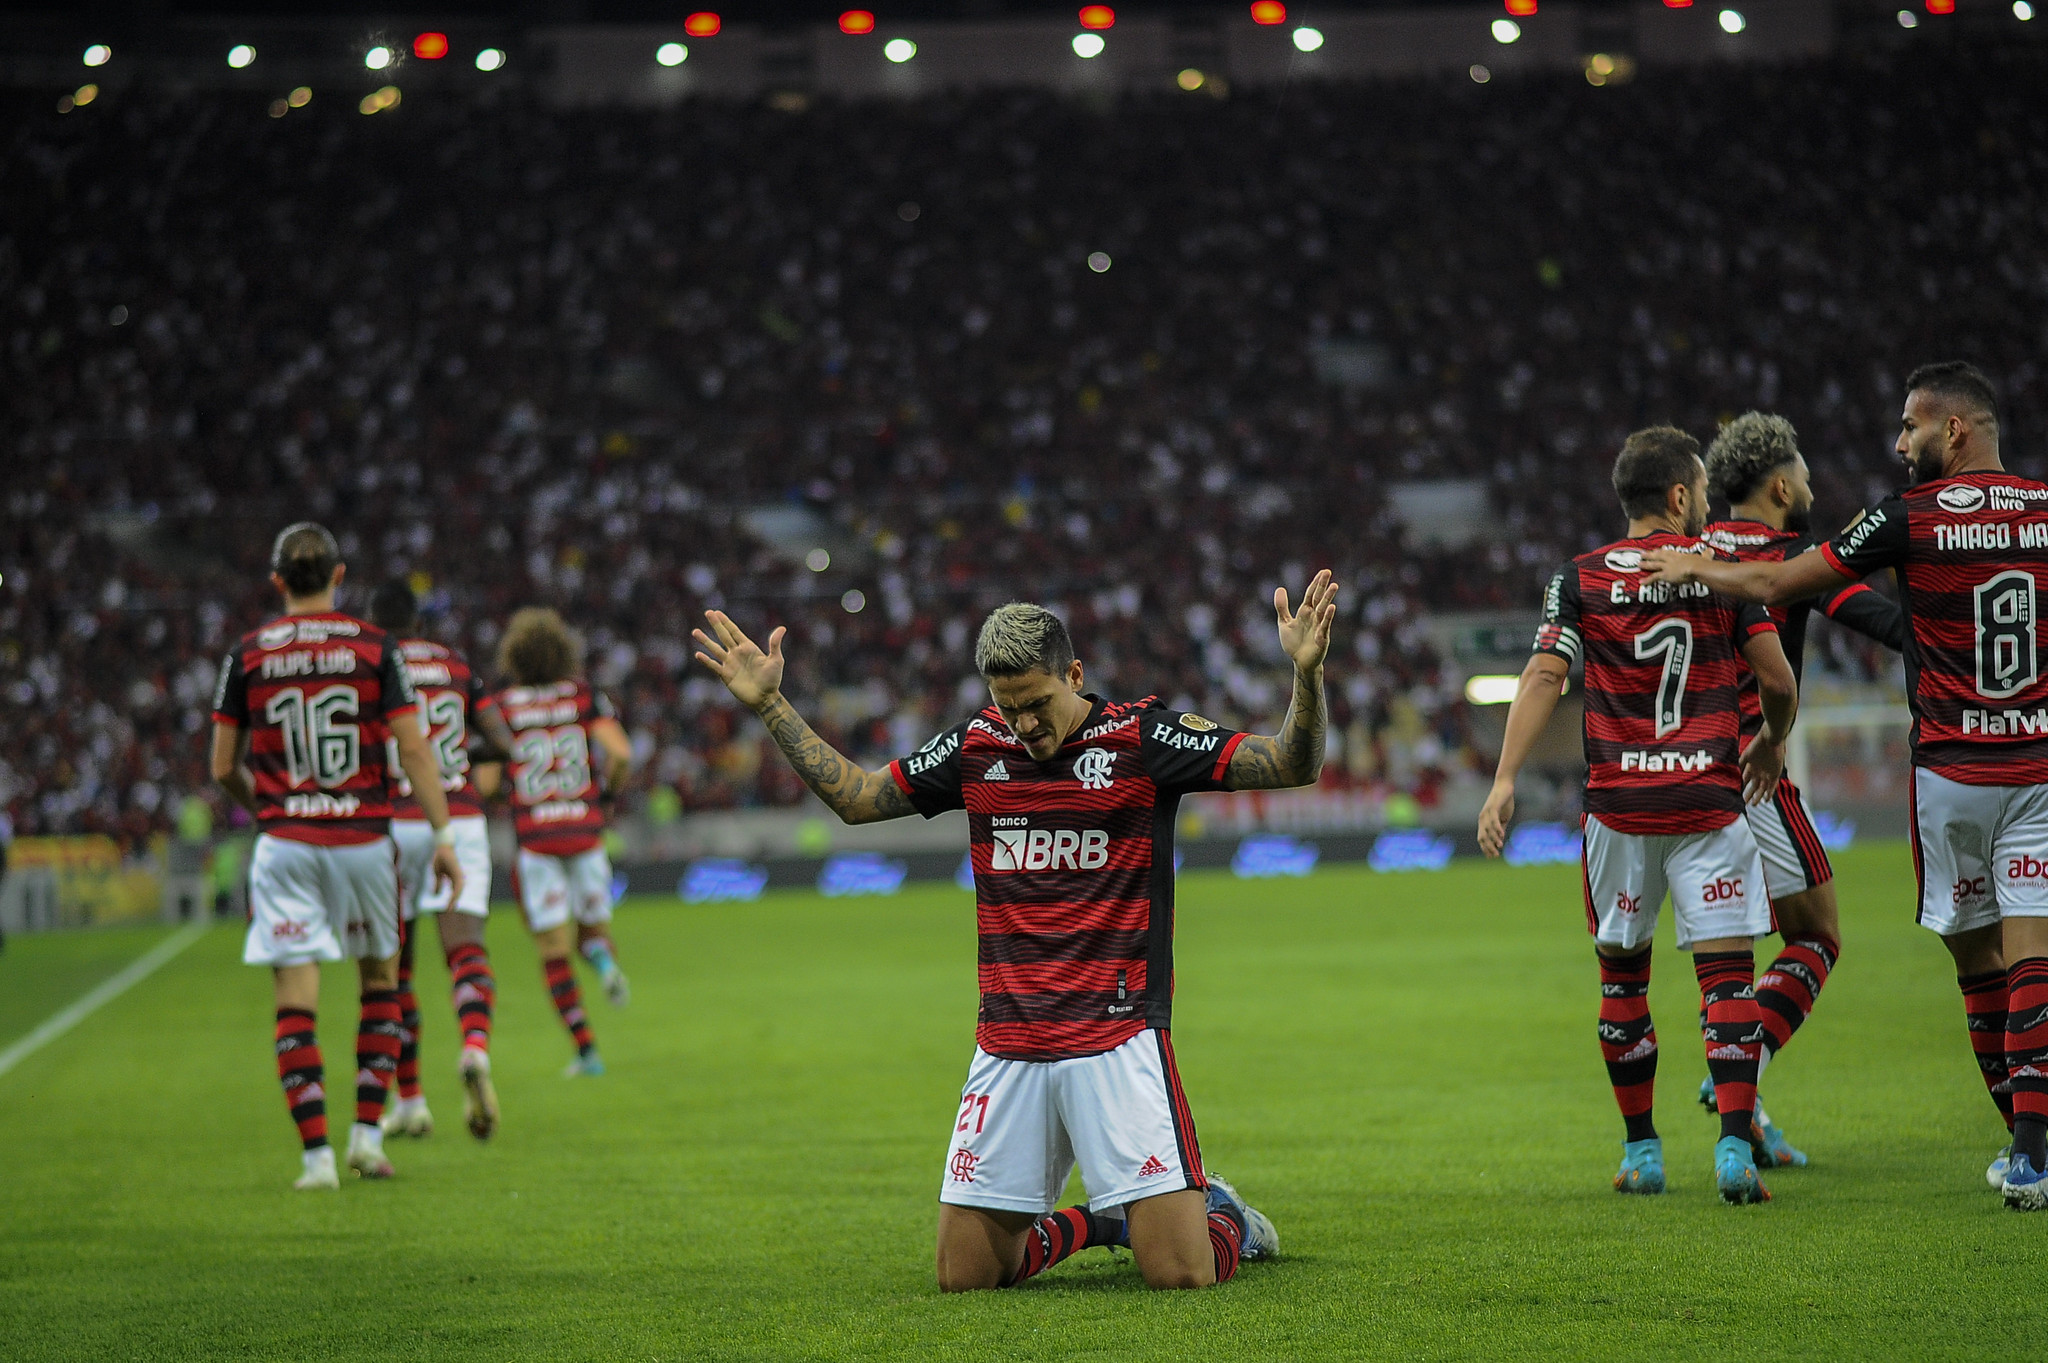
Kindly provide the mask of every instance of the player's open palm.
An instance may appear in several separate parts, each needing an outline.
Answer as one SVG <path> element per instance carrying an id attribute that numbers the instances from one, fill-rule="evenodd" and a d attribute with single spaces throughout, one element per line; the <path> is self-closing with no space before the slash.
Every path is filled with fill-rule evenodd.
<path id="1" fill-rule="evenodd" d="M 694 656 L 715 673 L 739 701 L 757 710 L 778 692 L 784 671 L 784 660 L 780 646 L 786 630 L 779 626 L 770 633 L 766 652 L 721 612 L 709 609 L 705 615 L 713 633 L 697 628 L 691 632 L 701 648 Z"/>
<path id="2" fill-rule="evenodd" d="M 1280 643 L 1300 671 L 1310 672 L 1321 665 L 1328 651 L 1335 612 L 1336 584 L 1330 571 L 1326 569 L 1317 574 L 1305 591 L 1299 612 L 1290 612 L 1288 593 L 1284 587 L 1276 588 L 1274 599 Z"/>

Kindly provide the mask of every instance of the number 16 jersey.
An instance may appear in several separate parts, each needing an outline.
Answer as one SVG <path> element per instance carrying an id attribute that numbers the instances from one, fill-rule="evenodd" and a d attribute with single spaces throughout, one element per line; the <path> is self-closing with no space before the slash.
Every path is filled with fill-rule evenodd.
<path id="1" fill-rule="evenodd" d="M 1694 539 L 1663 532 L 1621 540 L 1575 557 L 1548 585 L 1534 651 L 1584 663 L 1585 811 L 1616 832 L 1637 835 L 1687 834 L 1718 829 L 1743 812 L 1740 766 L 1740 648 L 1750 637 L 1777 629 L 1766 607 L 1737 603 L 1698 584 L 1651 583 L 1639 565 L 1644 551 L 1671 548 L 1713 556 L 1714 550 Z"/>
<path id="2" fill-rule="evenodd" d="M 528 851 L 546 856 L 572 856 L 601 846 L 604 827 L 593 760 L 590 727 L 597 720 L 615 715 L 606 697 L 583 682 L 571 680 L 541 686 L 515 687 L 499 693 L 498 704 L 515 739 L 508 770 L 518 846 Z"/>

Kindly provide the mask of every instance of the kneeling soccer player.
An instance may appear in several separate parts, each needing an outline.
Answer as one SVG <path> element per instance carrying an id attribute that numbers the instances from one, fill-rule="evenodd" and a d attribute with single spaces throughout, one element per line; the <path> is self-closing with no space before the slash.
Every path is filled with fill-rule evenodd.
<path id="1" fill-rule="evenodd" d="M 1204 1168 L 1170 1040 L 1174 812 L 1183 793 L 1203 790 L 1281 788 L 1313 783 L 1321 767 L 1326 721 L 1322 676 L 1337 590 L 1325 571 L 1308 588 L 1299 615 L 1275 592 L 1280 641 L 1296 666 L 1292 702 L 1278 737 L 1252 737 L 1147 700 L 1117 704 L 1083 692 L 1083 669 L 1063 622 L 1042 607 L 1016 602 L 993 611 L 980 630 L 974 659 L 995 703 L 879 773 L 860 769 L 827 745 L 781 696 L 783 628 L 772 631 L 765 653 L 720 612 L 708 612 L 698 655 L 762 721 L 800 776 L 848 824 L 967 809 L 978 911 L 981 1002 L 975 1050 L 954 1120 L 941 1184 L 936 1256 L 938 1285 L 947 1292 L 1017 1285 L 1088 1246 L 1128 1245 L 1148 1286 L 1194 1289 L 1230 1279 L 1242 1258 L 1270 1257 L 1279 1243 L 1270 1221 Z M 1088 1205 L 1053 1210 L 1077 1161 L 1088 1193 Z"/>
<path id="2" fill-rule="evenodd" d="M 1616 1190 L 1653 1194 L 1665 1188 L 1663 1152 L 1651 1115 L 1658 1043 L 1647 1006 L 1652 938 L 1667 887 L 1671 895 L 1678 948 L 1692 951 L 1702 996 L 1704 1040 L 1723 1132 L 1714 1150 L 1717 1187 L 1730 1204 L 1766 1201 L 1750 1139 L 1764 1024 L 1753 986 L 1753 940 L 1772 929 L 1760 851 L 1744 814 L 1744 794 L 1767 799 L 1782 773 L 1781 750 L 1796 711 L 1796 683 L 1768 611 L 1698 589 L 1677 590 L 1646 582 L 1642 553 L 1664 547 L 1711 555 L 1697 540 L 1707 512 L 1707 476 L 1693 437 L 1667 427 L 1631 434 L 1615 463 L 1612 480 L 1630 524 L 1625 538 L 1572 559 L 1547 586 L 1542 624 L 1509 716 L 1501 759 L 1477 829 L 1483 851 L 1499 856 L 1514 807 L 1514 779 L 1554 708 L 1573 660 L 1585 655 L 1585 802 L 1583 868 L 1587 922 L 1595 938 L 1601 973 L 1600 1041 L 1627 1131 Z M 1740 745 L 1739 664 L 1747 661 L 1761 701 L 1762 729 L 1745 751 Z"/>

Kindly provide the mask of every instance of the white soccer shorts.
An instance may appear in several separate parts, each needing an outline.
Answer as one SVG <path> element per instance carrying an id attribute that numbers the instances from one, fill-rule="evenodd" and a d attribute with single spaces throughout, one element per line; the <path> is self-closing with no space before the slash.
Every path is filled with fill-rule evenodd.
<path id="1" fill-rule="evenodd" d="M 2048 917 L 2048 786 L 1982 786 L 1962 784 L 1917 767 L 1912 770 L 1913 848 L 1920 898 L 1917 922 L 1945 936 L 1992 925 L 2007 917 Z"/>
<path id="2" fill-rule="evenodd" d="M 1681 835 L 1632 835 L 1615 832 L 1590 814 L 1585 818 L 1582 869 L 1588 925 L 1598 944 L 1634 950 L 1652 940 L 1667 888 L 1672 900 L 1677 947 L 1687 950 L 1696 941 L 1760 937 L 1773 929 L 1761 855 L 1747 820 L 1738 817 L 1717 830 Z"/>
<path id="3" fill-rule="evenodd" d="M 940 1191 L 941 1203 L 1041 1215 L 1052 1212 L 1078 1160 L 1091 1211 L 1101 1212 L 1165 1193 L 1206 1188 L 1192 1117 L 1181 1089 L 1167 1032 L 1148 1029 L 1107 1053 L 1042 1063 L 993 1057 L 976 1048 L 957 1112 Z"/>
<path id="4" fill-rule="evenodd" d="M 447 886 L 435 884 L 432 869 L 434 838 L 432 826 L 423 820 L 393 820 L 390 833 L 397 848 L 402 918 L 409 923 L 421 914 L 436 914 L 450 908 Z M 482 814 L 452 817 L 450 823 L 455 832 L 455 850 L 465 878 L 461 894 L 452 907 L 458 912 L 482 917 L 488 915 L 490 880 L 492 871 L 487 820 Z"/>
<path id="5" fill-rule="evenodd" d="M 530 931 L 538 933 L 558 927 L 573 919 L 580 924 L 593 925 L 610 922 L 612 916 L 611 867 L 606 852 L 600 847 L 567 857 L 550 856 L 520 849 L 515 864 L 514 885 Z"/>
<path id="6" fill-rule="evenodd" d="M 1745 806 L 1745 816 L 1762 855 L 1768 894 L 1773 901 L 1783 900 L 1832 881 L 1832 868 L 1803 794 L 1788 777 L 1782 777 L 1771 799 L 1762 804 Z"/>
<path id="7" fill-rule="evenodd" d="M 398 886 L 394 845 L 387 836 L 359 845 L 325 846 L 265 834 L 257 837 L 250 866 L 249 897 L 250 917 L 243 957 L 245 964 L 276 967 L 349 959 L 387 959 L 399 952 Z"/>

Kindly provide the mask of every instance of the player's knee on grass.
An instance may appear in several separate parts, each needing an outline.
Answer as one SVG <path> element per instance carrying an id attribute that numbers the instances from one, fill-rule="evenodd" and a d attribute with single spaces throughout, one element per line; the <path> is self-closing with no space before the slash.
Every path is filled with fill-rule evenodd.
<path id="1" fill-rule="evenodd" d="M 1211 1287 L 1216 1281 L 1216 1259 L 1210 1238 L 1205 1194 L 1198 1190 L 1185 1190 L 1133 1202 L 1126 1209 L 1133 1257 L 1148 1287 L 1159 1291 Z"/>
<path id="2" fill-rule="evenodd" d="M 1024 1213 L 995 1211 L 941 1204 L 936 1239 L 935 1268 L 937 1283 L 942 1292 L 989 1290 L 1002 1286 L 1016 1276 L 1024 1258 L 1024 1236 L 1029 1232 L 1034 1218 Z"/>

